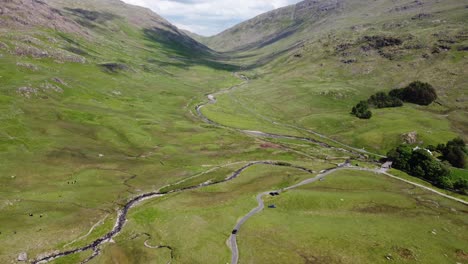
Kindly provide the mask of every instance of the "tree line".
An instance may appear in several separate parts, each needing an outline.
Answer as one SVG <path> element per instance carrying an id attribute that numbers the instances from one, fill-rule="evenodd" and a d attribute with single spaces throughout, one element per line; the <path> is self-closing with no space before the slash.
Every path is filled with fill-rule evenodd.
<path id="1" fill-rule="evenodd" d="M 429 105 L 437 99 L 437 94 L 434 88 L 429 84 L 418 81 L 414 81 L 404 88 L 391 90 L 388 94 L 383 92 L 379 92 L 373 95 L 366 101 L 360 101 L 357 105 L 353 107 L 351 113 L 361 119 L 370 119 L 372 116 L 371 107 L 376 108 L 382 108 L 399 107 L 403 106 L 403 102 L 407 102 L 422 105 Z"/>
<path id="2" fill-rule="evenodd" d="M 409 174 L 428 181 L 441 188 L 453 190 L 464 194 L 468 194 L 468 178 L 460 177 L 455 177 L 453 173 L 450 169 L 450 165 L 463 169 L 466 165 L 466 158 L 468 153 L 465 142 L 461 138 L 457 138 L 448 142 L 445 144 L 441 144 L 436 147 L 430 146 L 426 149 L 418 148 L 414 149 L 410 146 L 406 145 L 401 145 L 387 153 L 387 158 L 393 162 L 393 167 L 406 172 Z M 436 157 L 438 151 L 440 156 Z M 435 152 L 431 153 L 431 148 Z"/>

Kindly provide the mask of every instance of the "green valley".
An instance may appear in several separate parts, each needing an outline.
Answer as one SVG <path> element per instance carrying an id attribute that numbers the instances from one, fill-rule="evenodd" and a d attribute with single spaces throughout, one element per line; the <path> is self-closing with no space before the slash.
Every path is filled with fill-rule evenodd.
<path id="1" fill-rule="evenodd" d="M 468 131 L 468 56 L 468 2 L 455 0 L 440 1 L 306 0 L 261 15 L 207 38 L 181 30 L 151 10 L 115 0 L 0 0 L 0 263 L 392 263 L 466 263 L 468 259 L 468 171 L 466 167 Z M 429 103 L 416 104 L 403 98 L 399 107 L 375 107 L 378 94 L 383 101 L 390 91 L 403 88 L 416 81 L 429 83 L 437 94 Z M 355 104 L 372 98 L 372 119 L 360 119 L 350 113 Z M 435 173 L 423 164 L 411 153 L 419 153 L 442 168 Z M 450 185 L 438 184 L 442 176 L 451 178 Z"/>

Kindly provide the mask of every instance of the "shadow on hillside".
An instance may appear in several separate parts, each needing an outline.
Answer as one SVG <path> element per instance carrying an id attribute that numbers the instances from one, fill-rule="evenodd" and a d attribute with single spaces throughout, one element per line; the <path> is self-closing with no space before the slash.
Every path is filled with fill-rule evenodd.
<path id="1" fill-rule="evenodd" d="M 242 65 L 239 69 L 243 71 L 247 70 L 251 70 L 262 67 L 276 59 L 301 47 L 304 45 L 304 41 L 299 41 L 281 50 L 266 54 L 257 53 L 243 54 L 239 54 L 236 52 L 225 52 L 218 55 L 226 61 L 233 60 L 251 59 L 254 61 L 247 63 L 238 63 Z"/>
<path id="2" fill-rule="evenodd" d="M 243 46 L 231 51 L 218 53 L 217 56 L 222 59 L 228 61 L 243 60 L 250 59 L 254 62 L 243 63 L 240 70 L 252 70 L 261 67 L 282 56 L 304 45 L 304 41 L 299 41 L 287 47 L 270 53 L 262 54 L 259 50 L 268 46 L 276 43 L 293 35 L 299 31 L 301 25 L 301 21 L 297 21 L 293 24 L 280 33 L 271 34 L 260 41 Z M 243 52 L 251 52 L 248 54 L 239 54 Z"/>
<path id="3" fill-rule="evenodd" d="M 185 35 L 176 33 L 172 31 L 158 28 L 147 28 L 143 30 L 145 39 L 148 40 L 147 47 L 158 49 L 162 48 L 163 52 L 170 58 L 174 59 L 174 62 L 165 62 L 165 64 L 177 67 L 186 68 L 196 65 L 201 65 L 216 69 L 230 71 L 237 71 L 241 68 L 237 65 L 228 63 L 225 61 L 226 57 L 222 56 L 218 53 L 212 50 L 200 43 Z"/>
<path id="4" fill-rule="evenodd" d="M 303 41 L 298 42 L 284 49 L 268 54 L 238 54 L 243 50 L 259 49 L 265 47 L 290 36 L 299 29 L 295 26 L 280 34 L 272 35 L 264 41 L 255 44 L 254 47 L 243 47 L 242 50 L 238 50 L 227 52 L 217 52 L 213 50 L 185 35 L 177 33 L 173 30 L 166 30 L 158 28 L 147 28 L 143 30 L 144 36 L 147 41 L 147 47 L 161 50 L 167 56 L 173 60 L 172 62 L 163 62 L 159 61 L 160 66 L 172 66 L 182 68 L 188 68 L 195 65 L 201 65 L 220 70 L 230 71 L 232 72 L 246 70 L 251 70 L 265 65 L 283 55 L 294 50 L 303 45 Z M 247 64 L 233 63 L 233 61 L 246 59 L 253 59 L 253 62 Z"/>
<path id="5" fill-rule="evenodd" d="M 119 16 L 106 12 L 101 12 L 89 10 L 78 8 L 72 8 L 66 7 L 62 10 L 72 16 L 76 22 L 82 26 L 89 28 L 94 28 L 98 27 L 107 21 L 113 20 L 120 17 Z M 63 12 L 59 11 L 61 14 Z"/>
<path id="6" fill-rule="evenodd" d="M 246 45 L 240 47 L 231 51 L 232 52 L 243 52 L 256 49 L 260 49 L 266 47 L 279 41 L 283 39 L 285 39 L 297 33 L 300 28 L 300 24 L 301 23 L 297 22 L 282 31 L 281 32 L 272 34 L 266 37 L 259 41 Z"/>

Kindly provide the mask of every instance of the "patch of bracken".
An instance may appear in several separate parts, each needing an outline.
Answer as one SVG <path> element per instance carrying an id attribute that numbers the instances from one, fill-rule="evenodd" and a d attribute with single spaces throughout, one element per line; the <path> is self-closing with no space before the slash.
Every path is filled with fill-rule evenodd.
<path id="1" fill-rule="evenodd" d="M 398 46 L 402 44 L 403 42 L 402 40 L 394 37 L 376 36 L 364 36 L 363 41 L 367 43 L 372 47 L 376 49 L 380 49 L 386 47 L 394 46 Z"/>
<path id="2" fill-rule="evenodd" d="M 116 73 L 120 71 L 123 71 L 128 70 L 128 66 L 122 63 L 113 62 L 109 62 L 107 63 L 102 63 L 98 65 L 104 70 L 104 71 L 112 73 Z"/>

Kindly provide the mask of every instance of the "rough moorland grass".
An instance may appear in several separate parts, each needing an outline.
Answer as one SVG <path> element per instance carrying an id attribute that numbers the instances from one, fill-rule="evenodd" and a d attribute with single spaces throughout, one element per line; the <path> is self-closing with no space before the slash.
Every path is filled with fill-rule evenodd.
<path id="1" fill-rule="evenodd" d="M 240 259 L 243 263 L 300 263 L 317 261 L 328 263 L 388 263 L 389 259 L 399 263 L 450 263 L 463 262 L 467 247 L 466 232 L 468 217 L 465 211 L 465 206 L 437 196 L 404 183 L 371 173 L 351 171 L 340 171 L 329 176 L 325 181 L 312 184 L 283 194 L 275 198 L 267 198 L 266 204 L 276 204 L 277 209 L 267 209 L 251 219 L 239 233 Z"/>
<path id="2" fill-rule="evenodd" d="M 284 151 L 275 152 L 261 147 L 255 140 L 238 134 L 204 125 L 189 112 L 190 101 L 205 100 L 204 94 L 240 82 L 229 72 L 201 64 L 184 62 L 170 63 L 176 60 L 169 57 L 171 53 L 160 45 L 133 34 L 130 43 L 118 37 L 111 34 L 101 43 L 91 42 L 68 35 L 91 55 L 86 64 L 58 63 L 51 59 L 37 59 L 15 56 L 1 50 L 0 73 L 2 84 L 0 88 L 0 172 L 0 262 L 5 263 L 17 258 L 20 252 L 27 252 L 31 259 L 42 253 L 62 249 L 63 245 L 87 233 L 92 226 L 108 214 L 112 215 L 107 222 L 87 238 L 74 244 L 79 246 L 110 230 L 111 222 L 117 209 L 130 198 L 141 192 L 154 190 L 206 170 L 204 165 L 215 166 L 236 161 L 293 158 Z M 59 44 L 49 43 L 52 48 L 60 48 L 65 38 L 56 32 L 44 31 L 24 31 L 2 34 L 0 39 L 12 48 L 11 39 L 17 35 L 49 36 L 59 40 Z M 103 61 L 115 61 L 119 59 L 129 66 L 130 70 L 111 74 L 103 71 L 97 64 Z M 26 98 L 19 95 L 16 90 L 23 85 L 39 89 L 37 96 Z M 64 92 L 40 91 L 39 87 L 47 82 L 59 86 Z M 16 65 L 17 61 L 34 64 L 38 71 L 25 70 Z M 53 78 L 59 78 L 63 83 L 54 82 Z M 99 56 L 92 51 L 99 50 Z"/>
<path id="3" fill-rule="evenodd" d="M 253 126 L 272 131 L 278 128 L 262 121 L 263 117 L 316 130 L 346 143 L 376 151 L 383 154 L 401 141 L 401 134 L 413 131 L 418 132 L 420 142 L 427 144 L 439 143 L 458 135 L 466 138 L 466 122 L 467 118 L 465 100 L 467 75 L 464 65 L 467 59 L 466 52 L 457 51 L 457 47 L 468 45 L 466 39 L 458 37 L 465 27 L 463 11 L 458 1 L 450 1 L 443 4 L 431 3 L 430 14 L 451 24 L 450 30 L 444 30 L 445 26 L 432 19 L 411 19 L 422 11 L 417 8 L 400 12 L 385 12 L 363 17 L 361 12 L 376 14 L 375 10 L 391 10 L 396 3 L 375 2 L 363 5 L 364 1 L 351 1 L 345 8 L 347 12 L 323 14 L 332 17 L 337 16 L 341 19 L 331 19 L 329 23 L 317 23 L 313 18 L 305 20 L 301 31 L 261 48 L 232 54 L 240 65 L 254 65 L 253 69 L 245 73 L 252 78 L 251 84 L 232 91 L 231 95 L 222 95 L 217 106 L 210 106 L 205 110 L 207 115 L 222 123 L 242 127 Z M 415 80 L 429 82 L 435 86 L 439 95 L 437 104 L 424 108 L 406 103 L 404 108 L 375 110 L 372 120 L 358 120 L 349 114 L 353 105 L 378 91 L 386 91 L 404 86 Z M 405 41 L 400 47 L 390 47 L 364 52 L 362 48 L 366 43 L 359 42 L 366 36 L 391 36 Z M 447 41 L 454 43 L 446 52 L 431 53 L 439 44 Z M 260 29 L 264 24 L 276 27 L 272 13 L 273 22 L 266 20 L 248 30 Z M 284 53 L 291 45 L 307 39 L 303 45 Z M 212 39 L 228 39 L 233 36 L 220 34 Z M 252 110 L 246 112 L 242 105 Z M 385 58 L 384 54 L 391 54 L 390 58 Z M 341 62 L 351 59 L 351 63 Z"/>
<path id="4" fill-rule="evenodd" d="M 446 118 L 439 114 L 425 111 L 420 107 L 408 104 L 401 108 L 383 109 L 373 110 L 374 114 L 373 118 L 369 120 L 360 120 L 350 115 L 351 104 L 360 99 L 356 94 L 357 88 L 351 88 L 349 93 L 343 85 L 336 86 L 334 93 L 330 83 L 313 82 L 304 87 L 278 80 L 278 84 L 262 81 L 253 81 L 250 85 L 231 91 L 232 95 L 220 95 L 217 105 L 209 105 L 203 112 L 210 118 L 223 124 L 241 128 L 253 127 L 259 130 L 275 132 L 279 129 L 293 135 L 299 132 L 272 124 L 264 119 L 297 125 L 304 128 L 311 129 L 330 136 L 350 145 L 361 147 L 384 154 L 394 146 L 400 143 L 402 134 L 414 131 L 418 132 L 419 140 L 425 144 L 439 143 L 443 139 L 450 139 L 457 135 Z M 329 91 L 324 94 L 323 89 Z M 308 82 L 306 79 L 301 82 Z"/>
<path id="5" fill-rule="evenodd" d="M 120 250 L 120 254 L 130 257 L 135 253 L 130 251 L 131 248 L 139 249 L 138 254 L 145 255 L 143 242 L 136 242 L 131 246 L 125 244 L 129 237 L 145 232 L 151 234 L 152 245 L 170 245 L 174 250 L 175 258 L 174 263 L 227 263 L 230 257 L 229 251 L 225 243 L 230 234 L 232 228 L 238 219 L 255 206 L 255 197 L 257 193 L 288 186 L 305 178 L 314 176 L 291 168 L 275 167 L 259 165 L 248 169 L 238 178 L 231 182 L 203 188 L 198 190 L 171 195 L 146 202 L 132 211 L 128 222 L 128 226 L 120 236 L 115 239 Z M 333 167 L 333 165 L 309 163 L 308 167 L 318 170 Z M 105 251 L 102 259 L 110 258 L 111 252 Z M 98 258 L 95 263 L 100 263 Z"/>
<path id="6" fill-rule="evenodd" d="M 410 175 L 402 171 L 394 169 L 391 169 L 389 172 L 393 175 L 412 182 L 424 185 L 425 186 L 429 187 L 443 193 L 468 201 L 468 196 L 464 195 L 439 188 L 424 180 Z M 454 180 L 458 177 L 465 177 L 465 179 L 468 175 L 465 170 L 461 170 L 452 168 L 452 173 L 454 173 Z"/>

